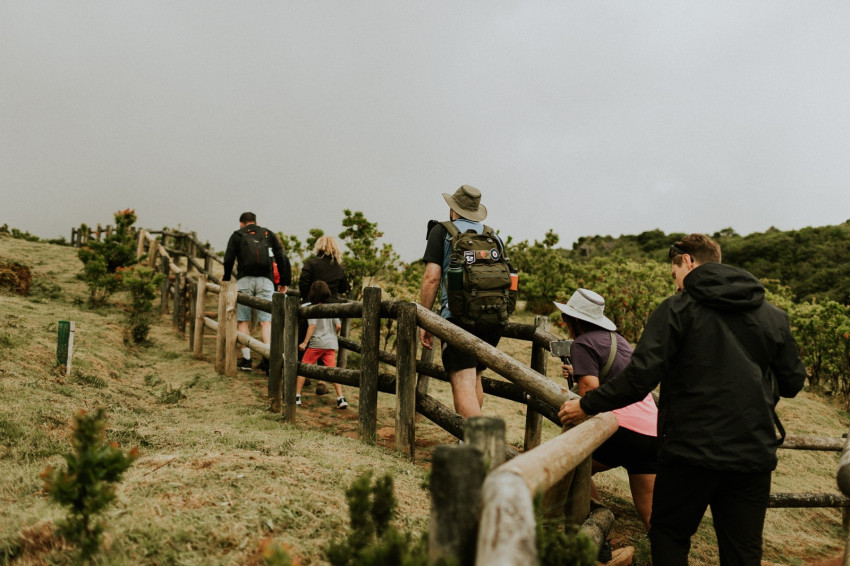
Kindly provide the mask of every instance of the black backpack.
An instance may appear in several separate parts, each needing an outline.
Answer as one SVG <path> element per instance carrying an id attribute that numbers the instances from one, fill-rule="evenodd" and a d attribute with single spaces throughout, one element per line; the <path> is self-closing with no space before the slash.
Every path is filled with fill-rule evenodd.
<path id="1" fill-rule="evenodd" d="M 450 238 L 450 259 L 446 277 L 448 306 L 453 318 L 457 318 L 462 324 L 478 327 L 493 327 L 504 326 L 514 310 L 516 301 L 516 276 L 511 267 L 502 244 L 492 228 L 485 226 L 480 234 L 471 229 L 462 233 L 452 221 L 441 222 L 447 231 Z"/>
<path id="2" fill-rule="evenodd" d="M 238 265 L 240 276 L 262 276 L 267 277 L 271 276 L 274 259 L 267 229 L 254 225 L 249 225 L 239 230 L 242 234 L 238 258 Z"/>

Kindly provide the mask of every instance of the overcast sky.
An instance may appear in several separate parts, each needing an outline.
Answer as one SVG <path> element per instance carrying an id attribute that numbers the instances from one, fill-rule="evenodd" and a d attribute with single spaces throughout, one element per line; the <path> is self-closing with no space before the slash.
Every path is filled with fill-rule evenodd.
<path id="1" fill-rule="evenodd" d="M 428 218 L 448 218 L 442 194 L 466 183 L 480 188 L 489 213 L 487 223 L 516 239 L 539 240 L 553 228 L 566 248 L 582 235 L 635 234 L 648 230 L 713 232 L 729 226 L 742 234 L 836 224 L 850 219 L 850 3 L 843 1 L 568 2 L 432 1 L 69 1 L 0 0 L 0 222 L 46 237 L 70 236 L 71 226 L 111 222 L 114 210 L 135 207 L 142 227 L 182 226 L 222 249 L 244 210 L 256 211 L 260 224 L 304 239 L 313 226 L 338 235 L 343 208 L 364 211 L 406 261 L 421 257 Z"/>

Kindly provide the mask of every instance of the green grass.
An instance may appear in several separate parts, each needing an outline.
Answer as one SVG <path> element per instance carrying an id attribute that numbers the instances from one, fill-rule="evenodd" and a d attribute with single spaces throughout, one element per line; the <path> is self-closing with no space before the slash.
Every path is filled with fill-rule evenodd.
<path id="1" fill-rule="evenodd" d="M 346 416 L 335 410 L 329 397 L 315 397 L 309 387 L 304 400 L 315 420 L 305 423 L 306 410 L 293 425 L 266 410 L 264 382 L 256 375 L 228 378 L 216 374 L 210 360 L 192 359 L 186 340 L 172 332 L 169 314 L 152 327 L 150 346 L 128 348 L 124 342 L 124 312 L 114 304 L 127 301 L 121 293 L 113 297 L 113 305 L 92 311 L 84 307 L 88 289 L 75 276 L 82 268 L 72 248 L 0 237 L 0 256 L 30 264 L 35 275 L 62 289 L 42 285 L 36 300 L 5 294 L 0 299 L 0 471 L 0 562 L 66 564 L 68 552 L 51 533 L 61 512 L 42 494 L 39 473 L 48 465 L 62 465 L 74 412 L 82 408 L 105 406 L 109 416 L 105 439 L 128 450 L 137 445 L 141 454 L 119 488 L 117 502 L 107 513 L 107 536 L 102 564 L 261 564 L 260 545 L 267 538 L 290 547 L 304 564 L 324 564 L 322 549 L 333 537 L 341 537 L 348 519 L 344 491 L 365 469 L 394 475 L 399 505 L 398 527 L 420 533 L 428 527 L 429 495 L 425 487 L 429 467 L 427 447 L 414 465 L 384 446 L 369 446 L 344 435 L 356 432 L 356 389 L 344 388 L 352 407 Z M 779 563 L 837 555 L 843 545 L 839 511 L 831 509 L 768 510 L 764 559 Z M 773 490 L 789 492 L 835 492 L 836 453 L 782 451 Z M 595 476 L 603 498 L 618 518 L 611 534 L 616 546 L 631 545 L 637 548 L 635 565 L 649 564 L 648 541 L 632 505 L 625 473 L 618 469 Z M 848 429 L 848 413 L 816 396 L 804 392 L 798 399 L 780 402 L 779 413 L 789 433 L 839 436 Z M 506 419 L 508 442 L 521 447 L 526 409 L 509 402 L 488 397 L 483 413 Z M 56 365 L 57 321 L 76 321 L 75 354 L 71 380 Z M 716 545 L 709 515 L 694 540 L 691 564 L 716 564 Z M 433 444 L 452 442 L 452 437 L 423 418 L 417 425 L 417 437 Z M 394 396 L 379 394 L 379 430 L 394 427 Z M 528 364 L 528 344 L 504 339 L 501 349 Z M 450 387 L 432 379 L 431 395 L 451 407 Z M 557 435 L 560 429 L 547 421 L 543 439 Z M 559 376 L 559 362 L 551 357 L 548 375 Z M 519 319 L 530 323 L 531 317 L 520 313 Z M 207 340 L 207 356 L 214 346 Z"/>

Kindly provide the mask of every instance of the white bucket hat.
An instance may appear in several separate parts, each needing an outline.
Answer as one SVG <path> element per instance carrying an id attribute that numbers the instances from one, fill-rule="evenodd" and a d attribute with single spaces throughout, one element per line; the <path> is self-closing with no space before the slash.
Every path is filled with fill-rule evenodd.
<path id="1" fill-rule="evenodd" d="M 558 309 L 569 316 L 592 323 L 606 330 L 612 331 L 616 331 L 616 325 L 603 314 L 604 310 L 605 301 L 603 297 L 591 290 L 580 288 L 574 292 L 566 304 L 554 302 Z"/>

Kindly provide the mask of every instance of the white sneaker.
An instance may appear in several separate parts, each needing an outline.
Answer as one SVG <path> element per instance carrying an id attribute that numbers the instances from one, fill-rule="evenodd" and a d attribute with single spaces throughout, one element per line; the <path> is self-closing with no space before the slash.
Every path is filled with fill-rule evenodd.
<path id="1" fill-rule="evenodd" d="M 296 395 L 296 403 L 295 401 L 296 406 L 302 406 L 301 395 Z"/>
<path id="2" fill-rule="evenodd" d="M 340 409 L 344 409 L 348 407 L 348 404 L 344 397 L 339 397 L 337 400 L 337 408 Z"/>

